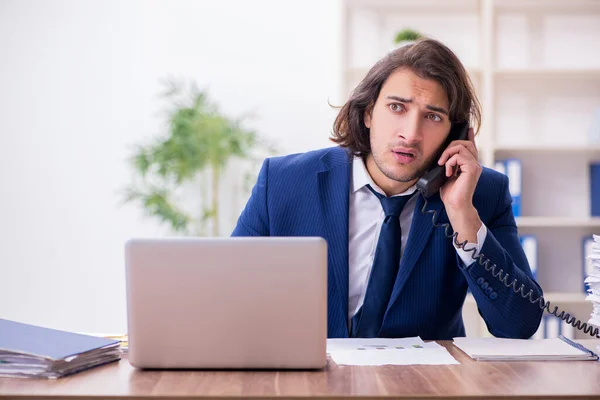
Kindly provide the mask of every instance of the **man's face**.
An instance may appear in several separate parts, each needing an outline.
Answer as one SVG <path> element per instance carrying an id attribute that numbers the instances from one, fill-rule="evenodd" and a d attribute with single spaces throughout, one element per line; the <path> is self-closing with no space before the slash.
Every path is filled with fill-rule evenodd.
<path id="1" fill-rule="evenodd" d="M 393 72 L 384 84 L 371 112 L 366 112 L 364 118 L 365 125 L 370 129 L 371 154 L 367 157 L 367 166 L 375 182 L 390 189 L 397 187 L 407 188 L 401 184 L 418 180 L 433 162 L 438 163 L 433 158 L 444 142 L 450 130 L 450 122 L 448 114 L 449 105 L 447 94 L 437 81 L 421 79 L 409 69 L 398 69 Z"/>

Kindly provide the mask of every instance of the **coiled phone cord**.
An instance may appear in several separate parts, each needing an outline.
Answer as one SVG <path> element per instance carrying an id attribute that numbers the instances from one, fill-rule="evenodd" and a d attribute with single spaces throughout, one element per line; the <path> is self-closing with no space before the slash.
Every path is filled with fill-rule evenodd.
<path id="1" fill-rule="evenodd" d="M 476 261 L 482 266 L 507 287 L 512 287 L 513 291 L 529 301 L 533 304 L 539 304 L 540 308 L 559 318 L 575 328 L 595 338 L 600 338 L 599 329 L 593 326 L 579 320 L 564 311 L 560 311 L 558 306 L 553 306 L 547 301 L 541 296 L 536 299 L 532 299 L 533 291 L 531 288 L 526 294 L 524 291 L 526 285 L 522 284 L 517 288 L 519 284 L 517 279 L 513 279 L 511 283 L 508 282 L 509 274 L 500 269 L 481 253 L 475 257 L 476 248 L 466 249 L 467 240 L 460 243 L 457 241 L 458 232 L 449 233 L 452 229 L 449 223 L 436 224 L 437 211 L 433 210 L 427 210 L 428 203 L 423 190 L 418 189 L 424 201 L 421 213 L 426 214 L 432 214 L 432 224 L 437 228 L 443 227 L 446 237 L 451 238 L 456 245 L 466 252 L 470 252 L 472 259 Z M 555 310 L 551 311 L 552 306 Z"/>

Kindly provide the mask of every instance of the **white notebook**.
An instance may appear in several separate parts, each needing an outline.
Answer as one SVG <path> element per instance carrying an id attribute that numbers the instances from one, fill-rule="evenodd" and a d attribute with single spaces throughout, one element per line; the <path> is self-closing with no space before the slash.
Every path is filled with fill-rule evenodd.
<path id="1" fill-rule="evenodd" d="M 470 338 L 460 337 L 454 338 L 454 344 L 473 359 L 479 361 L 549 361 L 556 360 L 563 361 L 597 360 L 598 356 L 592 351 L 577 343 L 563 336 L 555 338 L 534 340 L 516 339 L 508 339 L 488 337 L 484 338 Z"/>

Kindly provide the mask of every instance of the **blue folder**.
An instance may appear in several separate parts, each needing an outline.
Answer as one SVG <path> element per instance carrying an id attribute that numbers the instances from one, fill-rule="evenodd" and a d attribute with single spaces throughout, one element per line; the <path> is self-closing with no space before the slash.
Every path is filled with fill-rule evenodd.
<path id="1" fill-rule="evenodd" d="M 524 251 L 532 273 L 534 279 L 538 280 L 537 279 L 538 261 L 537 263 L 538 255 L 538 242 L 536 236 L 532 235 L 520 235 L 519 238 L 522 247 Z"/>
<path id="2" fill-rule="evenodd" d="M 511 196 L 513 214 L 516 218 L 522 216 L 521 202 L 522 182 L 523 173 L 522 172 L 522 164 L 519 158 L 509 158 L 504 160 L 496 160 L 494 164 L 494 169 L 499 172 L 507 176 L 509 180 L 509 191 Z"/>
<path id="3" fill-rule="evenodd" d="M 596 217 L 600 217 L 600 162 L 590 164 L 590 190 L 591 212 L 591 216 Z"/>
<path id="4" fill-rule="evenodd" d="M 52 329 L 21 323 L 3 319 L 0 319 L 0 352 L 9 352 L 19 354 L 31 355 L 53 360 L 61 360 L 112 345 L 119 344 L 118 340 L 104 338 L 74 333 Z"/>
<path id="5" fill-rule="evenodd" d="M 510 158 L 505 160 L 506 168 L 506 174 L 509 179 L 509 190 L 512 200 L 512 204 L 513 214 L 516 218 L 522 216 L 522 203 L 521 199 L 522 187 L 522 165 L 520 160 L 515 158 Z"/>

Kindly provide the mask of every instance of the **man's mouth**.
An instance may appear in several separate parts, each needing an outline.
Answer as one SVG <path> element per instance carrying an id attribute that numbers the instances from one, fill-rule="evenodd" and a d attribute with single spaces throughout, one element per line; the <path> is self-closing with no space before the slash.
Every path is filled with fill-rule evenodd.
<path id="1" fill-rule="evenodd" d="M 392 151 L 394 158 L 398 163 L 403 164 L 407 164 L 411 163 L 415 160 L 417 155 L 415 151 L 410 149 L 400 148 L 396 148 L 392 150 Z"/>
<path id="2" fill-rule="evenodd" d="M 415 155 L 411 153 L 409 153 L 398 151 L 394 151 L 394 153 L 399 155 L 413 158 L 415 157 Z"/>
<path id="3" fill-rule="evenodd" d="M 411 149 L 405 148 L 401 148 L 397 147 L 399 148 L 393 148 L 392 151 L 396 154 L 404 157 L 408 157 L 415 158 L 416 156 L 416 151 Z"/>

